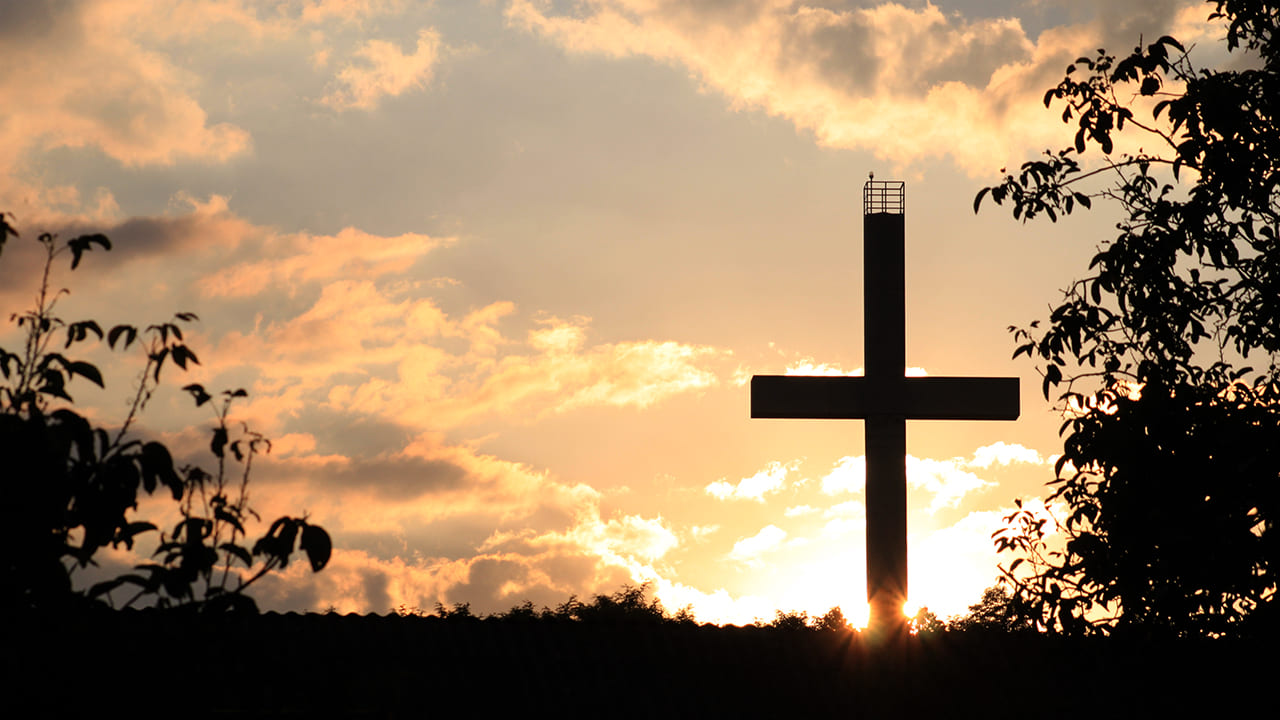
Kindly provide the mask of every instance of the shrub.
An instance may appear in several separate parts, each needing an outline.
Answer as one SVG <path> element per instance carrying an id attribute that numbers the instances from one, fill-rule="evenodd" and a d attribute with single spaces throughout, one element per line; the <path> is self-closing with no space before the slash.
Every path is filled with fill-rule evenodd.
<path id="1" fill-rule="evenodd" d="M 249 505 L 247 489 L 254 455 L 270 450 L 270 441 L 245 427 L 232 437 L 227 418 L 233 401 L 248 396 L 243 389 L 221 392 L 210 448 L 218 463 L 214 474 L 192 465 L 177 468 L 166 445 L 133 437 L 131 430 L 159 383 L 162 369 L 174 365 L 183 370 L 200 361 L 184 340 L 182 326 L 198 319 L 193 313 L 177 313 L 172 321 L 148 326 L 118 325 L 105 332 L 95 320 L 67 322 L 54 312 L 66 289 L 53 291 L 50 278 L 55 261 L 69 253 L 74 271 L 89 250 L 111 250 L 111 242 L 101 234 L 83 235 L 65 242 L 46 232 L 37 239 L 46 253 L 34 308 L 10 315 L 25 339 L 17 353 L 0 347 L 0 462 L 5 466 L 6 488 L 0 534 L 6 552 L 0 575 L 0 606 L 10 609 L 60 610 L 91 605 L 95 599 L 114 604 L 111 592 L 130 585 L 134 590 L 125 607 L 141 601 L 162 607 L 184 606 L 207 610 L 257 610 L 246 589 L 273 570 L 286 567 L 293 552 L 300 547 L 316 572 L 328 564 L 332 543 L 326 531 L 303 518 L 281 517 L 248 549 L 246 521 L 258 517 Z M 112 350 L 140 347 L 146 358 L 126 417 L 117 429 L 98 427 L 76 411 L 68 389 L 77 379 L 104 386 L 100 370 L 91 363 L 66 357 L 63 352 L 92 341 L 105 341 Z M 160 535 L 152 562 L 141 563 L 131 572 L 82 590 L 72 581 L 76 572 L 94 564 L 97 552 L 107 546 L 132 549 L 138 536 L 155 531 Z M 160 531 L 154 523 L 133 519 L 140 492 L 152 494 L 166 491 L 179 506 L 180 519 L 170 532 Z M 20 235 L 0 212 L 0 253 L 7 241 Z M 214 399 L 201 385 L 185 386 L 200 407 Z"/>

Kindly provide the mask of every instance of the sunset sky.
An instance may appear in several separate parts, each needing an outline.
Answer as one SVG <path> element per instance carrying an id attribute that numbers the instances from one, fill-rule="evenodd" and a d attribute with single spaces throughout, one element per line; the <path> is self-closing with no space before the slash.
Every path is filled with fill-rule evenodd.
<path id="1" fill-rule="evenodd" d="M 1023 417 L 1015 422 L 909 422 L 910 600 L 945 616 L 964 612 L 997 577 L 991 535 L 1016 499 L 1043 496 L 1061 440 L 1033 363 L 1013 360 L 1009 327 L 1041 318 L 1116 223 L 1114 207 L 1051 224 L 1019 225 L 1000 207 L 972 213 L 975 191 L 1039 152 L 1069 144 L 1072 132 L 1040 100 L 1074 58 L 1174 34 L 1211 62 L 1223 43 L 1204 3 L 1111 0 L 943 1 L 633 0 L 420 2 L 388 0 L 0 0 L 0 205 L 23 235 L 0 255 L 0 307 L 6 316 L 30 306 L 38 280 L 37 233 L 106 232 L 116 248 L 54 278 L 73 291 L 57 305 L 63 318 L 148 324 L 187 310 L 201 316 L 188 338 L 202 364 L 185 374 L 168 369 L 142 425 L 189 461 L 209 466 L 210 413 L 177 388 L 190 382 L 250 392 L 232 415 L 275 442 L 253 471 L 253 502 L 264 518 L 305 513 L 334 536 L 335 557 L 321 574 L 297 565 L 256 592 L 263 609 L 373 612 L 467 602 L 477 613 L 558 602 L 648 581 L 669 610 L 691 605 L 699 621 L 746 623 L 781 609 L 866 615 L 861 422 L 749 420 L 750 375 L 852 373 L 862 367 L 861 187 L 868 176 L 906 180 L 908 364 L 930 375 L 1021 376 Z M 106 391 L 76 382 L 70 391 L 97 423 L 120 424 L 142 357 L 86 347 L 79 355 L 105 369 Z M 138 517 L 171 512 L 172 501 L 147 500 Z M 102 557 L 106 571 L 137 561 L 120 550 Z M 21 338 L 7 329 L 0 345 L 13 349 Z"/>

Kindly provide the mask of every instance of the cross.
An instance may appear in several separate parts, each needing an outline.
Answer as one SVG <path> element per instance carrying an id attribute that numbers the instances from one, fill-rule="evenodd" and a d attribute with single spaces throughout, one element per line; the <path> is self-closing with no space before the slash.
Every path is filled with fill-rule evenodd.
<path id="1" fill-rule="evenodd" d="M 753 376 L 751 387 L 751 418 L 865 419 L 867 588 L 870 613 L 869 635 L 876 639 L 906 635 L 907 583 L 906 420 L 1015 420 L 1019 414 L 1019 378 L 905 377 L 905 289 L 904 244 L 905 190 L 903 181 L 868 181 L 864 187 L 864 333 L 865 373 L 863 377 Z"/>

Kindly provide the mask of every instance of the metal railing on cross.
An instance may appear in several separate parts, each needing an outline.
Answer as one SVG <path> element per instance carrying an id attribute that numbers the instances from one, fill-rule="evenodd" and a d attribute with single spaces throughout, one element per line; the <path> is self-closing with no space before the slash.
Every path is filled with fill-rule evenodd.
<path id="1" fill-rule="evenodd" d="M 864 215 L 880 213 L 905 214 L 905 181 L 880 181 L 870 180 L 865 183 L 863 190 L 863 211 Z"/>

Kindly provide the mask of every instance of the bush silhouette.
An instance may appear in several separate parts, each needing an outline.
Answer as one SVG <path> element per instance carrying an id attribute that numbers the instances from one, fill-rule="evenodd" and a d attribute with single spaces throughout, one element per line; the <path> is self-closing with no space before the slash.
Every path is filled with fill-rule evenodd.
<path id="1" fill-rule="evenodd" d="M 248 504 L 247 487 L 254 455 L 269 450 L 269 441 L 245 428 L 233 436 L 227 420 L 232 401 L 248 396 L 242 389 L 221 392 L 210 448 L 218 463 L 214 474 L 192 465 L 176 467 L 170 451 L 161 443 L 133 438 L 130 431 L 160 382 L 161 370 L 174 365 L 183 370 L 200 361 L 184 341 L 182 326 L 198 319 L 193 313 L 177 313 L 172 321 L 148 326 L 118 325 L 105 332 L 95 320 L 67 322 L 54 312 L 66 289 L 52 290 L 51 277 L 55 261 L 70 253 L 72 271 L 92 249 L 110 250 L 111 243 L 103 234 L 82 235 L 63 243 L 50 233 L 37 237 L 45 255 L 34 308 L 10 316 L 24 335 L 23 346 L 16 353 L 0 347 L 0 461 L 5 468 L 6 490 L 0 540 L 7 549 L 0 579 L 0 606 L 10 609 L 59 611 L 92 606 L 98 600 L 114 605 L 113 591 L 129 588 L 124 607 L 141 602 L 161 607 L 189 607 L 209 611 L 232 609 L 256 611 L 256 604 L 245 591 L 265 574 L 288 565 L 291 554 L 301 548 L 316 572 L 328 564 L 332 544 L 327 532 L 303 518 L 281 517 L 248 549 L 246 523 L 257 516 Z M 63 355 L 77 345 L 104 340 L 113 351 L 141 347 L 145 360 L 127 416 L 117 429 L 100 428 L 75 411 L 69 388 L 78 379 L 103 387 L 103 377 L 95 365 Z M 105 546 L 133 548 L 139 535 L 159 533 L 153 561 L 137 565 L 133 571 L 83 590 L 75 588 L 74 573 L 96 563 L 93 557 Z M 181 520 L 167 533 L 152 523 L 131 518 L 141 494 L 167 493 L 179 506 Z M 20 234 L 0 212 L 0 248 Z M 202 386 L 185 386 L 199 407 L 214 400 Z"/>

